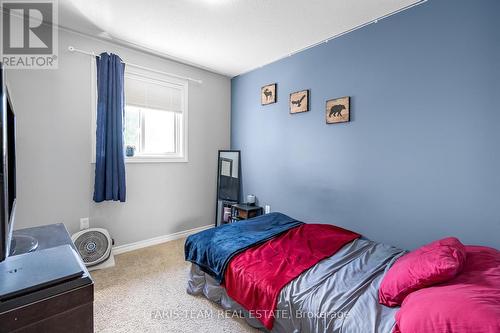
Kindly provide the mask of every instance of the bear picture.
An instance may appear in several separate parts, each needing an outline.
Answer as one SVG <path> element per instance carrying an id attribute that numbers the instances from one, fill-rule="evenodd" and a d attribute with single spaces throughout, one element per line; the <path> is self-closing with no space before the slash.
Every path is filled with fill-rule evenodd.
<path id="1" fill-rule="evenodd" d="M 346 122 L 350 122 L 350 98 L 351 97 L 348 96 L 339 98 L 326 101 L 326 123 L 329 124 Z"/>
<path id="2" fill-rule="evenodd" d="M 276 95 L 276 88 L 277 84 L 275 82 L 274 84 L 270 84 L 262 87 L 261 90 L 261 105 L 266 105 L 274 103 L 276 103 L 277 100 Z"/>

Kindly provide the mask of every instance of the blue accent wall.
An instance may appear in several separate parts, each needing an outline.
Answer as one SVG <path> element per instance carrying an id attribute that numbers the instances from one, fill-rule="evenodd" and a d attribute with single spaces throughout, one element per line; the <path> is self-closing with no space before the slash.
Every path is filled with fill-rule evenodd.
<path id="1" fill-rule="evenodd" d="M 255 193 L 261 204 L 270 204 L 273 211 L 280 211 L 308 222 L 331 223 L 357 231 L 372 239 L 410 249 L 439 238 L 451 235 L 460 238 L 465 244 L 478 244 L 500 248 L 500 18 L 500 0 L 431 0 L 424 4 L 295 55 L 232 79 L 232 149 L 242 149 L 243 194 Z M 325 100 L 351 95 L 351 123 L 325 125 Z M 310 112 L 290 115 L 288 105 L 288 93 L 310 88 Z M 260 106 L 260 87 L 275 81 L 278 85 L 278 103 L 266 106 Z"/>

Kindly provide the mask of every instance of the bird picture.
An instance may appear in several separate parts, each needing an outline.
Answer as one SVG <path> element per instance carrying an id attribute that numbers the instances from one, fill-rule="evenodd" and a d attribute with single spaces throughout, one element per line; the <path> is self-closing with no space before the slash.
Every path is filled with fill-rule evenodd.
<path id="1" fill-rule="evenodd" d="M 309 90 L 305 90 L 296 92 L 290 94 L 290 113 L 294 114 L 295 113 L 299 113 L 309 111 Z"/>
<path id="2" fill-rule="evenodd" d="M 292 104 L 294 104 L 298 106 L 296 107 L 300 107 L 302 102 L 306 96 L 305 95 L 301 95 L 303 96 L 298 100 L 292 100 Z"/>

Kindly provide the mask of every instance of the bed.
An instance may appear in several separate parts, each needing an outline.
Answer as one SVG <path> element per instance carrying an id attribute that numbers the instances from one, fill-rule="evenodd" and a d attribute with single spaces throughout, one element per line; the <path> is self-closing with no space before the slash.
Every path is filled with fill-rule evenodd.
<path id="1" fill-rule="evenodd" d="M 193 262 L 189 273 L 187 292 L 193 295 L 201 295 L 220 305 L 226 310 L 244 317 L 248 324 L 264 331 L 277 332 L 378 332 L 382 333 L 397 332 L 429 332 L 430 323 L 419 331 L 412 330 L 423 320 L 410 318 L 415 311 L 402 311 L 407 317 L 398 318 L 399 306 L 388 306 L 381 304 L 379 291 L 382 281 L 396 261 L 405 256 L 407 251 L 369 240 L 353 232 L 333 226 L 304 224 L 280 213 L 274 213 L 226 227 L 218 227 L 189 237 L 185 244 L 186 260 Z M 488 279 L 492 289 L 487 294 L 492 296 L 487 320 L 490 325 L 483 330 L 478 330 L 474 327 L 469 330 L 432 330 L 438 332 L 500 332 L 500 319 L 495 319 L 500 310 L 500 254 L 493 249 L 492 259 L 489 263 Z M 451 328 L 450 322 L 437 323 Z"/>

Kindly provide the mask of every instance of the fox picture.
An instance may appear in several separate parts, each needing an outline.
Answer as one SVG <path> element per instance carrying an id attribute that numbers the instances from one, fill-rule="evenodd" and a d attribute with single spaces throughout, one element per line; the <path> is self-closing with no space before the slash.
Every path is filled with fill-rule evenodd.
<path id="1" fill-rule="evenodd" d="M 261 90 L 261 105 L 266 105 L 274 103 L 276 103 L 277 99 L 276 92 L 277 94 L 277 85 L 275 82 L 274 84 L 270 84 L 262 87 Z"/>

